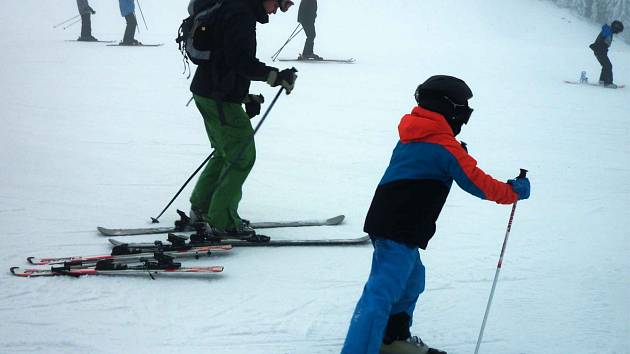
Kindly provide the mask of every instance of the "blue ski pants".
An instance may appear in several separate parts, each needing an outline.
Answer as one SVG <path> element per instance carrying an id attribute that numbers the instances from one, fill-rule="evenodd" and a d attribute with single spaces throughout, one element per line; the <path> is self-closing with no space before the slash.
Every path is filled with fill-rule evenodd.
<path id="1" fill-rule="evenodd" d="M 412 318 L 418 297 L 425 289 L 425 269 L 421 261 L 418 248 L 391 240 L 376 237 L 372 237 L 374 248 L 371 270 L 369 277 L 353 314 L 341 354 L 375 354 L 379 352 L 386 327 L 390 315 L 406 312 Z"/>

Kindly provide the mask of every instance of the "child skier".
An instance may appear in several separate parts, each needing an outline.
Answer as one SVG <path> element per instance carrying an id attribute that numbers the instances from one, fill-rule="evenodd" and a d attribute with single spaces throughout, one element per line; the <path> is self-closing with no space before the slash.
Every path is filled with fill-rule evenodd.
<path id="1" fill-rule="evenodd" d="M 613 21 L 610 26 L 607 24 L 603 25 L 601 31 L 598 35 L 594 43 L 589 46 L 593 51 L 595 56 L 601 65 L 602 68 L 599 80 L 599 84 L 609 88 L 617 88 L 617 85 L 613 83 L 612 63 L 608 57 L 608 49 L 612 42 L 613 34 L 621 33 L 624 28 L 623 23 L 619 21 Z"/>
<path id="2" fill-rule="evenodd" d="M 494 201 L 501 204 L 510 204 L 529 197 L 530 187 L 528 178 L 511 179 L 506 183 L 496 180 L 476 167 L 476 162 L 455 138 L 474 110 L 468 106 L 468 101 L 473 95 L 466 83 L 458 78 L 438 74 L 429 78 L 416 89 L 415 96 L 418 106 L 413 108 L 411 113 L 403 116 L 398 127 L 400 140 L 394 150 L 388 167 L 377 188 L 365 221 L 364 231 L 370 235 L 374 248 L 370 275 L 352 317 L 342 354 L 408 353 L 429 354 L 445 353 L 440 350 L 430 348 L 419 338 L 410 334 L 414 308 L 419 295 L 423 292 L 425 284 L 425 271 L 417 248 L 425 249 L 436 229 L 435 223 L 446 200 L 453 180 L 464 190 L 480 198 Z"/>

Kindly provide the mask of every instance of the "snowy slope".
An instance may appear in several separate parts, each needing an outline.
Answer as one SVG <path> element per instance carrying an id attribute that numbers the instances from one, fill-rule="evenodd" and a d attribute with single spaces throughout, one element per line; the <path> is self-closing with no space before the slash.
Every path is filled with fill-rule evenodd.
<path id="1" fill-rule="evenodd" d="M 245 186 L 240 213 L 253 220 L 326 217 L 342 213 L 348 216 L 343 226 L 269 231 L 273 237 L 353 237 L 362 235 L 363 219 L 396 140 L 396 125 L 401 115 L 412 109 L 414 87 L 432 74 L 452 74 L 465 79 L 474 90 L 473 117 L 460 136 L 485 171 L 501 179 L 513 178 L 521 167 L 531 170 L 532 198 L 519 204 L 483 344 L 482 353 L 630 353 L 630 295 L 627 221 L 630 204 L 628 126 L 630 91 L 566 85 L 562 80 L 578 78 L 582 69 L 595 81 L 599 67 L 587 46 L 595 37 L 599 27 L 543 1 L 458 0 L 402 1 L 349 0 L 319 3 L 316 52 L 326 57 L 357 58 L 356 65 L 296 65 L 300 75 L 294 93 L 281 97 L 257 136 L 258 161 Z M 141 3 L 150 31 L 141 23 L 139 41 L 166 44 L 157 48 L 122 48 L 64 41 L 78 36 L 78 25 L 62 31 L 51 26 L 76 14 L 75 1 L 5 0 L 0 17 L 0 167 L 0 224 L 3 230 L 0 271 L 0 352 L 5 353 L 339 353 L 348 322 L 370 268 L 371 247 L 239 249 L 228 255 L 185 262 L 192 265 L 225 265 L 225 274 L 209 280 L 131 277 L 20 279 L 10 276 L 8 267 L 25 264 L 25 256 L 60 256 L 109 252 L 106 239 L 96 235 L 95 226 L 146 226 L 210 151 L 197 110 L 184 105 L 191 95 L 173 39 L 188 2 L 146 0 Z M 454 187 L 439 221 L 437 234 L 422 257 L 427 269 L 427 288 L 416 310 L 413 332 L 432 345 L 456 354 L 473 352 L 510 209 L 479 200 Z M 258 27 L 259 58 L 268 60 L 295 26 L 296 7 L 287 14 L 273 15 L 270 24 Z M 120 40 L 124 24 L 115 1 L 94 0 L 93 35 L 102 40 Z M 617 39 L 610 51 L 616 82 L 630 84 L 630 47 Z M 174 207 L 187 210 L 190 187 L 162 219 L 165 224 L 175 219 Z M 294 57 L 301 49 L 303 37 L 297 37 L 280 57 Z M 258 82 L 252 88 L 271 100 L 276 91 Z"/>

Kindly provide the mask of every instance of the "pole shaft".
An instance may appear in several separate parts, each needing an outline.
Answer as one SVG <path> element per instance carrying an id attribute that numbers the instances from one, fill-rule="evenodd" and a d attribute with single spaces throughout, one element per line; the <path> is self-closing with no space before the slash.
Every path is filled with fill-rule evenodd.
<path id="1" fill-rule="evenodd" d="M 303 28 L 299 22 L 298 24 L 289 37 L 286 41 L 281 47 L 281 48 L 276 51 L 272 56 L 272 61 L 276 60 L 280 53 L 288 43 L 300 33 L 303 29 Z"/>
<path id="2" fill-rule="evenodd" d="M 513 220 L 517 204 L 517 201 L 513 204 L 507 227 L 499 259 L 492 286 L 481 327 L 476 346 L 474 354 L 478 354 L 479 350 L 485 328 L 491 305 L 497 282 L 498 278 L 502 265 L 503 259 Z"/>
<path id="3" fill-rule="evenodd" d="M 73 17 L 63 21 L 53 26 L 53 28 L 56 28 L 62 25 L 63 24 L 73 20 L 76 19 L 76 18 L 82 16 L 80 15 L 80 14 Z"/>

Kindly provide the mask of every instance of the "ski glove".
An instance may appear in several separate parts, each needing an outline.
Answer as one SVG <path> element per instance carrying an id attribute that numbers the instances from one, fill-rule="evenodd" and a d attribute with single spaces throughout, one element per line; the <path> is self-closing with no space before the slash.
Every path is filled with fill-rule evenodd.
<path id="1" fill-rule="evenodd" d="M 243 102 L 245 106 L 245 110 L 247 114 L 250 119 L 260 114 L 261 109 L 261 105 L 264 101 L 264 97 L 260 94 L 258 95 L 248 94 L 245 98 Z"/>
<path id="2" fill-rule="evenodd" d="M 530 195 L 530 181 L 526 176 L 521 178 L 517 178 L 508 180 L 507 183 L 511 185 L 513 191 L 518 194 L 518 200 L 528 199 Z"/>
<path id="3" fill-rule="evenodd" d="M 89 11 L 93 14 L 96 14 L 96 12 L 93 8 L 89 7 Z"/>
<path id="4" fill-rule="evenodd" d="M 281 86 L 285 89 L 287 94 L 290 94 L 294 87 L 297 77 L 296 72 L 298 71 L 294 68 L 289 69 L 285 69 L 281 71 L 277 71 L 277 68 L 269 72 L 266 82 L 272 87 Z"/>

